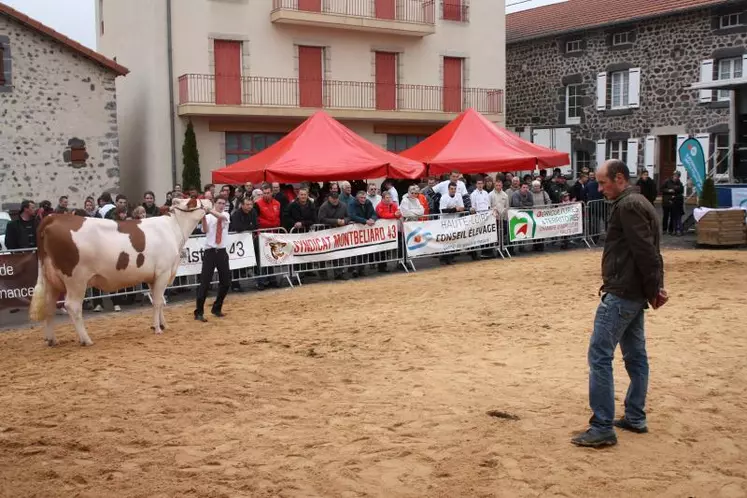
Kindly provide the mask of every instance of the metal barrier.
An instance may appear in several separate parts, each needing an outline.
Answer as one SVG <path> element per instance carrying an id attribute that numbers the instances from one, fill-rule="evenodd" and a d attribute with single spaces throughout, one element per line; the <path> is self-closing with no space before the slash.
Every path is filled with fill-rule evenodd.
<path id="1" fill-rule="evenodd" d="M 312 276 L 316 274 L 323 280 L 331 279 L 328 272 L 332 271 L 332 279 L 345 279 L 345 272 L 351 272 L 355 276 L 364 276 L 366 267 L 370 266 L 377 267 L 379 271 L 386 271 L 386 265 L 393 263 L 399 264 L 405 272 L 409 272 L 405 263 L 402 230 L 401 222 L 398 226 L 398 248 L 390 250 L 356 256 L 352 256 L 326 261 L 294 264 L 291 269 L 298 285 L 302 285 L 302 275 Z M 306 233 L 328 229 L 327 225 L 317 224 L 307 229 L 292 229 L 290 233 Z"/>
<path id="2" fill-rule="evenodd" d="M 581 206 L 582 222 L 582 229 L 581 233 L 572 235 L 551 237 L 539 239 L 526 238 L 526 239 L 510 241 L 510 237 L 508 234 L 508 212 L 504 213 L 502 222 L 506 228 L 506 233 L 501 247 L 508 257 L 512 257 L 524 249 L 531 248 L 537 251 L 543 251 L 545 247 L 556 244 L 560 244 L 562 248 L 567 248 L 570 243 L 575 243 L 575 241 L 581 241 L 590 249 L 591 245 L 587 239 L 587 227 L 584 206 Z M 567 204 L 551 204 L 549 205 L 540 206 L 529 208 L 508 208 L 518 210 L 533 210 L 555 208 L 564 206 Z M 570 203 L 573 204 L 582 204 L 580 203 Z"/>
<path id="3" fill-rule="evenodd" d="M 607 224 L 612 204 L 604 199 L 598 199 L 587 202 L 584 209 L 584 219 L 585 223 L 584 230 L 587 236 L 587 241 L 591 244 L 596 245 L 599 241 L 602 235 L 606 235 Z"/>
<path id="4" fill-rule="evenodd" d="M 403 242 L 403 252 L 407 264 L 413 271 L 417 271 L 414 261 L 418 259 L 434 258 L 438 258 L 443 261 L 455 256 L 464 254 L 468 254 L 472 255 L 473 259 L 478 259 L 480 255 L 484 255 L 489 251 L 493 254 L 488 257 L 493 257 L 497 254 L 504 259 L 506 258 L 501 250 L 502 236 L 502 231 L 500 228 L 500 222 L 496 216 L 499 227 L 497 233 L 496 240 L 492 243 L 466 248 L 457 248 L 437 253 L 433 253 L 418 255 L 414 255 L 408 254 Z M 464 211 L 454 214 L 433 214 L 420 216 L 415 219 L 404 221 L 430 221 L 442 219 L 450 219 L 470 216 L 474 214 L 468 211 Z M 404 236 L 404 227 L 401 230 Z"/>

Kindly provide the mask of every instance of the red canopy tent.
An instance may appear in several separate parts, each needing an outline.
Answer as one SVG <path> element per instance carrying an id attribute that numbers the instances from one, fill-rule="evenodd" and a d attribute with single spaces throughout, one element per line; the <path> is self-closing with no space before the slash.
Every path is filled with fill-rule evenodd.
<path id="1" fill-rule="evenodd" d="M 429 167 L 429 174 L 438 175 L 457 170 L 465 174 L 473 174 L 487 172 L 533 170 L 539 168 L 562 166 L 570 164 L 569 154 L 551 149 L 531 143 L 489 121 L 475 110 L 470 108 L 432 135 L 418 144 L 400 153 L 401 156 L 423 162 Z"/>
<path id="2" fill-rule="evenodd" d="M 212 172 L 213 183 L 233 184 L 248 182 L 259 183 L 263 181 L 290 183 L 306 181 L 327 181 L 351 179 L 364 179 L 385 177 L 415 179 L 425 176 L 425 167 L 421 162 L 408 159 L 387 151 L 359 136 L 324 112 L 318 111 L 286 136 L 270 147 L 253 156 Z"/>

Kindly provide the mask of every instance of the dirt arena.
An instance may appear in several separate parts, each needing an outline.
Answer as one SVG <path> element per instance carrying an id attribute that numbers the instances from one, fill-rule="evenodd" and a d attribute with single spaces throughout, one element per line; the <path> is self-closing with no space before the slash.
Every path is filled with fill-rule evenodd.
<path id="1" fill-rule="evenodd" d="M 132 314 L 91 318 L 87 323 L 95 346 L 79 348 L 70 324 L 58 329 L 59 347 L 46 348 L 39 329 L 0 334 L 0 494 L 5 497 L 390 497 L 575 496 L 738 497 L 747 495 L 747 322 L 745 315 L 747 251 L 668 251 L 666 283 L 672 299 L 664 309 L 647 314 L 647 331 L 651 368 L 648 435 L 618 432 L 619 445 L 605 450 L 580 449 L 568 444 L 572 434 L 588 421 L 586 351 L 599 284 L 600 252 L 578 252 L 463 264 L 410 275 L 398 274 L 372 280 L 312 285 L 290 291 L 228 296 L 225 320 L 204 325 L 192 321 L 190 305 L 168 307 L 169 330 L 160 338 L 151 334 L 149 308 Z M 615 363 L 619 409 L 628 381 L 618 354 Z M 494 409 L 504 417 L 487 416 Z"/>

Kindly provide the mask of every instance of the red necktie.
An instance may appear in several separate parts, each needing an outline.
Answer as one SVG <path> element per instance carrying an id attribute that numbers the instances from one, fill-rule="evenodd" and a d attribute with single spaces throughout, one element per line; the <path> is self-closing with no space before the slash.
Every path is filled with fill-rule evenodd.
<path id="1" fill-rule="evenodd" d="M 216 242 L 216 246 L 220 244 L 222 240 L 222 231 L 223 221 L 222 217 L 218 217 L 217 224 L 217 230 L 215 238 Z"/>

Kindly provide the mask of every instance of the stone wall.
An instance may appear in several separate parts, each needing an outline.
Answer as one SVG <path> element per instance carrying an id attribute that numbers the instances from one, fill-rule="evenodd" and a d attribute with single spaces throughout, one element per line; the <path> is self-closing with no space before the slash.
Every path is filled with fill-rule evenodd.
<path id="1" fill-rule="evenodd" d="M 595 160 L 594 141 L 606 139 L 639 138 L 639 168 L 643 163 L 643 137 L 667 128 L 669 134 L 684 133 L 688 134 L 725 132 L 729 115 L 728 102 L 700 104 L 698 92 L 688 88 L 700 80 L 700 61 L 712 58 L 740 56 L 744 51 L 747 27 L 724 30 L 714 29 L 714 17 L 719 11 L 704 9 L 609 28 L 513 43 L 507 45 L 507 124 L 508 128 L 565 126 L 565 86 L 570 83 L 582 83 L 583 111 L 580 125 L 571 126 L 574 150 L 585 150 L 591 152 L 592 164 Z M 596 109 L 597 73 L 629 68 L 641 68 L 640 108 L 620 111 L 600 111 Z M 615 48 L 609 43 L 612 33 L 631 30 L 635 37 L 630 45 Z M 563 54 L 566 40 L 583 38 L 584 50 L 579 54 Z"/>
<path id="2" fill-rule="evenodd" d="M 66 195 L 70 197 L 70 205 L 82 207 L 84 198 L 89 195 L 96 197 L 105 191 L 115 192 L 119 186 L 118 133 L 116 114 L 115 74 L 54 40 L 0 14 L 0 41 L 10 62 L 8 85 L 0 86 L 0 204 L 19 203 L 22 199 L 49 200 L 55 205 L 59 196 Z"/>

